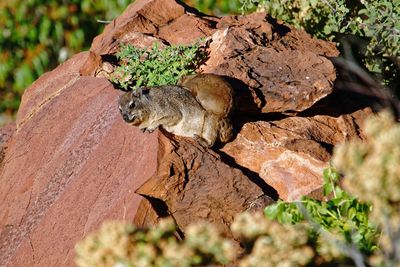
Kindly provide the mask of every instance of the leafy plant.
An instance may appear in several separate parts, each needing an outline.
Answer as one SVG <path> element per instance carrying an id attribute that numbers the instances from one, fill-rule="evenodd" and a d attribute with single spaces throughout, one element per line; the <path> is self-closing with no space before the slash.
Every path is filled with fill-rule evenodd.
<path id="1" fill-rule="evenodd" d="M 184 2 L 191 6 L 195 7 L 195 8 L 201 12 L 211 15 L 215 15 L 232 14 L 239 14 L 240 10 L 241 4 L 239 0 L 184 0 Z"/>
<path id="2" fill-rule="evenodd" d="M 329 232 L 340 234 L 348 244 L 356 244 L 362 252 L 369 254 L 376 248 L 376 243 L 377 231 L 369 221 L 368 217 L 371 206 L 360 202 L 356 198 L 349 195 L 338 186 L 339 178 L 339 174 L 330 167 L 323 172 L 324 182 L 323 190 L 325 196 L 331 198 L 327 201 L 321 201 L 308 197 L 304 197 L 298 202 L 288 203 L 283 201 L 279 201 L 275 204 L 265 208 L 265 215 L 271 219 L 277 219 L 280 223 L 289 224 L 296 224 L 302 221 L 309 221 L 318 228 L 320 227 Z"/>
<path id="3" fill-rule="evenodd" d="M 358 12 L 357 16 L 350 20 L 341 30 L 343 32 L 349 32 L 358 36 L 367 38 L 369 42 L 366 48 L 364 63 L 369 70 L 380 75 L 389 85 L 396 86 L 400 86 L 400 45 L 400 1 L 387 1 L 371 1 L 365 2 Z"/>
<path id="4" fill-rule="evenodd" d="M 30 84 L 42 74 L 58 65 L 73 54 L 89 48 L 94 36 L 101 32 L 104 25 L 96 20 L 109 20 L 115 18 L 132 1 L 128 0 L 111 1 L 103 0 L 94 1 L 86 0 L 68 0 L 64 1 L 48 0 L 17 0 L 13 1 L 0 1 L 0 99 L 0 113 L 6 111 L 11 113 L 17 110 L 22 93 Z"/>
<path id="5" fill-rule="evenodd" d="M 115 71 L 111 77 L 111 81 L 123 89 L 134 88 L 142 86 L 153 86 L 169 84 L 176 84 L 182 75 L 192 74 L 205 57 L 204 51 L 200 47 L 198 42 L 194 44 L 186 46 L 181 45 L 175 46 L 167 46 L 161 50 L 155 42 L 151 48 L 137 48 L 131 45 L 124 45 L 116 55 L 119 60 L 121 65 Z"/>
<path id="6" fill-rule="evenodd" d="M 303 29 L 309 33 L 321 38 L 329 39 L 333 32 L 339 32 L 342 23 L 349 11 L 353 6 L 347 6 L 345 0 L 327 0 L 323 1 L 311 0 L 288 0 L 284 1 L 272 0 L 241 0 L 243 13 L 256 8 L 260 11 L 265 11 L 271 16 L 282 20 L 299 28 Z"/>

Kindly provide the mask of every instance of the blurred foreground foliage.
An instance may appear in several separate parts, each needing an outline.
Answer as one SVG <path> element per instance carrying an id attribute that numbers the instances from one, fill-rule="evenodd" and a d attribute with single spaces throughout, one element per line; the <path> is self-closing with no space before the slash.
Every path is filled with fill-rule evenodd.
<path id="1" fill-rule="evenodd" d="M 116 222 L 111 222 L 103 224 L 99 232 L 91 234 L 84 240 L 78 243 L 76 247 L 77 256 L 76 262 L 79 266 L 84 267 L 127 266 L 125 267 L 144 266 L 170 267 L 177 266 L 181 267 L 198 266 L 205 266 L 211 263 L 226 264 L 233 260 L 234 254 L 233 244 L 230 240 L 222 238 L 221 234 L 214 225 L 207 223 L 201 223 L 193 224 L 188 227 L 186 238 L 182 241 L 179 237 L 176 226 L 172 218 L 161 220 L 159 224 L 155 227 L 147 228 L 138 228 L 133 225 Z"/>

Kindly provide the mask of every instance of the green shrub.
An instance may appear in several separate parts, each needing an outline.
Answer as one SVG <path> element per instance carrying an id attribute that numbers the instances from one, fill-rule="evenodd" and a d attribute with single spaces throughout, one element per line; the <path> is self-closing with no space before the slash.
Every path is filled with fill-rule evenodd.
<path id="1" fill-rule="evenodd" d="M 186 0 L 182 1 L 189 5 L 192 6 L 201 12 L 205 13 L 209 15 L 218 15 L 216 16 L 227 14 L 239 14 L 241 11 L 241 4 L 239 0 Z"/>
<path id="2" fill-rule="evenodd" d="M 375 228 L 369 220 L 370 205 L 359 202 L 357 198 L 351 196 L 338 186 L 339 178 L 339 174 L 331 168 L 324 170 L 324 194 L 327 198 L 331 194 L 329 201 L 322 201 L 307 197 L 302 197 L 301 201 L 291 203 L 280 201 L 273 205 L 266 207 L 265 212 L 266 216 L 271 219 L 277 219 L 280 223 L 289 224 L 296 224 L 302 221 L 308 221 L 326 231 L 340 235 L 348 245 L 355 244 L 363 253 L 370 254 L 376 249 L 376 244 L 377 232 Z"/>
<path id="3" fill-rule="evenodd" d="M 93 1 L 87 0 L 50 1 L 38 0 L 17 0 L 15 1 L 1 1 L 0 6 L 0 91 L 1 95 L 0 108 L 0 113 L 6 110 L 11 111 L 16 111 L 19 105 L 19 99 L 26 87 L 46 71 L 53 68 L 75 53 L 88 49 L 94 36 L 101 32 L 104 25 L 96 20 L 109 20 L 115 18 L 129 4 L 129 0 L 110 1 L 104 0 Z"/>
<path id="4" fill-rule="evenodd" d="M 122 46 L 120 52 L 117 53 L 117 58 L 119 59 L 120 65 L 111 76 L 111 81 L 123 89 L 134 88 L 142 86 L 155 86 L 168 84 L 173 85 L 177 83 L 180 78 L 184 75 L 192 74 L 205 58 L 204 50 L 200 48 L 200 44 L 196 43 L 192 45 L 185 46 L 181 45 L 175 46 L 167 46 L 160 49 L 156 43 L 150 48 L 137 48 L 131 45 L 126 45 Z"/>

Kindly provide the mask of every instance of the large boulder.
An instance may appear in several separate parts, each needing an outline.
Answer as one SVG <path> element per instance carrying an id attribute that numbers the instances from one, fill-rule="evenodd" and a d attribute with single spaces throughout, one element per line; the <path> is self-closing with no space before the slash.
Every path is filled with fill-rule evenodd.
<path id="1" fill-rule="evenodd" d="M 207 220 L 216 223 L 226 234 L 230 235 L 229 226 L 236 213 L 251 209 L 261 209 L 278 198 L 292 200 L 319 190 L 322 184 L 321 171 L 328 165 L 333 145 L 353 137 L 362 137 L 358 126 L 371 110 L 361 102 L 348 109 L 341 108 L 350 101 L 334 91 L 335 69 L 329 58 L 339 55 L 334 44 L 312 38 L 304 32 L 282 24 L 263 13 L 244 16 L 211 17 L 200 14 L 173 0 L 138 0 L 105 28 L 104 33 L 95 38 L 90 51 L 78 54 L 52 71 L 39 78 L 24 94 L 15 127 L 0 130 L 0 266 L 73 266 L 74 244 L 106 220 L 124 220 L 143 225 L 153 224 L 162 216 L 173 216 L 183 234 L 187 225 L 196 220 Z M 117 101 L 120 94 L 104 76 L 113 71 L 114 56 L 123 42 L 146 48 L 156 41 L 163 45 L 192 43 L 200 38 L 206 38 L 208 59 L 198 71 L 223 75 L 230 80 L 237 94 L 237 111 L 233 119 L 236 131 L 235 139 L 224 146 L 211 149 L 202 147 L 193 140 L 174 136 L 159 130 L 149 135 L 124 123 L 118 112 Z"/>
<path id="2" fill-rule="evenodd" d="M 85 235 L 99 226 L 102 221 L 109 219 L 121 219 L 132 220 L 141 198 L 133 192 L 152 175 L 157 164 L 156 159 L 158 147 L 157 135 L 144 135 L 139 131 L 123 123 L 120 119 L 116 105 L 119 94 L 106 79 L 80 76 L 78 72 L 80 64 L 86 60 L 88 53 L 83 53 L 76 56 L 50 73 L 45 75 L 29 88 L 24 96 L 16 124 L 16 129 L 9 141 L 1 171 L 0 192 L 0 265 L 19 266 L 57 266 L 72 265 L 74 243 Z"/>

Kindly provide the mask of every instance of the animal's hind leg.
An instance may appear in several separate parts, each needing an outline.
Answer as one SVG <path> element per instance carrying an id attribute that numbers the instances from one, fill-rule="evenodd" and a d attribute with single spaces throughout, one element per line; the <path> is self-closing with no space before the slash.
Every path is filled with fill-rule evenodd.
<path id="1" fill-rule="evenodd" d="M 208 146 L 208 147 L 212 147 L 214 144 L 218 136 L 218 127 L 219 127 L 218 123 L 218 119 L 214 114 L 208 113 L 207 113 L 205 117 L 204 126 L 203 124 L 202 138 L 207 142 Z"/>
<path id="2" fill-rule="evenodd" d="M 233 127 L 231 122 L 229 118 L 225 118 L 218 121 L 218 135 L 219 139 L 222 143 L 226 143 L 227 142 L 232 138 L 233 134 Z"/>

